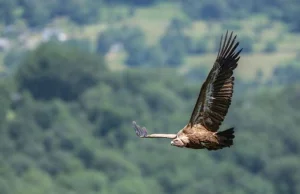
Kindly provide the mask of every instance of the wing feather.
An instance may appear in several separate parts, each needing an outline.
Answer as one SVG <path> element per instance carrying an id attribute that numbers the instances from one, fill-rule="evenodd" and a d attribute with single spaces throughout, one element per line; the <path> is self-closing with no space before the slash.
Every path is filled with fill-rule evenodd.
<path id="1" fill-rule="evenodd" d="M 220 125 L 223 121 L 228 111 L 233 93 L 234 79 L 233 74 L 233 70 L 238 66 L 238 62 L 240 58 L 239 54 L 243 50 L 236 51 L 237 47 L 239 46 L 239 42 L 236 42 L 236 36 L 233 37 L 233 32 L 228 37 L 228 31 L 227 31 L 223 41 L 223 36 L 222 34 L 218 53 L 217 58 L 206 80 L 203 84 L 200 91 L 197 101 L 193 110 L 189 123 L 192 126 L 199 123 L 206 127 L 209 130 L 213 131 L 217 131 Z"/>

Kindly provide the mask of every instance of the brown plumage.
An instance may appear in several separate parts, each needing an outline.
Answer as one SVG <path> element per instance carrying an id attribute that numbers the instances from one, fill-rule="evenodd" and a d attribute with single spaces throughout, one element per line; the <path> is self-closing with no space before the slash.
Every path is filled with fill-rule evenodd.
<path id="1" fill-rule="evenodd" d="M 145 127 L 138 126 L 134 120 L 133 123 L 137 136 L 144 138 L 167 138 L 172 139 L 171 145 L 179 147 L 183 147 L 195 149 L 201 149 L 216 150 L 233 145 L 234 133 L 234 129 L 230 128 L 226 130 L 218 132 L 219 127 L 223 121 L 228 111 L 233 93 L 233 87 L 234 83 L 233 70 L 237 67 L 239 59 L 239 55 L 242 50 L 236 51 L 239 44 L 236 40 L 236 36 L 233 37 L 232 31 L 228 38 L 228 30 L 223 41 L 223 35 L 221 38 L 218 55 L 216 60 L 206 80 L 202 86 L 197 100 L 188 124 L 176 134 L 152 134 L 148 135 Z"/>

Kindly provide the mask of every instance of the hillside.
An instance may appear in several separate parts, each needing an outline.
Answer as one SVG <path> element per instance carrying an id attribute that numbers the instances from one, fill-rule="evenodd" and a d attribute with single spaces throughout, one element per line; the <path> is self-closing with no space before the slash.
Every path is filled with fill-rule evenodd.
<path id="1" fill-rule="evenodd" d="M 148 194 L 153 193 L 180 194 L 184 193 L 231 194 L 266 194 L 299 193 L 300 171 L 299 165 L 300 155 L 299 109 L 300 83 L 299 47 L 297 43 L 300 38 L 300 22 L 294 19 L 300 11 L 300 1 L 290 0 L 284 2 L 279 0 L 270 1 L 266 0 L 240 3 L 236 0 L 221 1 L 199 0 L 173 1 L 147 0 L 130 0 L 125 2 L 120 0 L 67 0 L 62 5 L 60 1 L 15 0 L 0 2 L 2 49 L 0 55 L 2 61 L 0 83 L 0 194 L 120 194 Z M 235 128 L 234 146 L 217 151 L 179 149 L 171 146 L 168 139 L 137 139 L 131 124 L 133 120 L 147 128 L 150 133 L 175 133 L 186 125 L 194 106 L 200 87 L 216 57 L 216 50 L 221 36 L 227 29 L 236 33 L 244 50 L 237 70 L 232 103 L 221 130 L 231 127 Z"/>

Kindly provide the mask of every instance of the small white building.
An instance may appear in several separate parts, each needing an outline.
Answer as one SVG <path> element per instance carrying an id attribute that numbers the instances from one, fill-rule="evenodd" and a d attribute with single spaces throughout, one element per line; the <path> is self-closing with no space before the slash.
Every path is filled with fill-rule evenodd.
<path id="1" fill-rule="evenodd" d="M 4 51 L 8 50 L 11 46 L 11 43 L 9 39 L 5 38 L 0 38 L 0 51 Z"/>
<path id="2" fill-rule="evenodd" d="M 42 41 L 46 42 L 54 38 L 55 39 L 56 39 L 61 42 L 63 42 L 67 40 L 68 40 L 68 38 L 67 34 L 60 30 L 56 28 L 45 28 L 42 33 Z"/>

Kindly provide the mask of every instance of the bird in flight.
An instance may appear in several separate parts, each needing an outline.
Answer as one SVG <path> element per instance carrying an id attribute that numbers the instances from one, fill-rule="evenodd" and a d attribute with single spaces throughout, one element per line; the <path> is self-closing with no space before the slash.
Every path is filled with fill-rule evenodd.
<path id="1" fill-rule="evenodd" d="M 229 147 L 233 145 L 234 133 L 234 127 L 223 131 L 218 131 L 219 127 L 223 121 L 228 111 L 233 93 L 234 80 L 233 71 L 238 65 L 240 57 L 239 55 L 242 50 L 236 50 L 239 44 L 236 40 L 236 34 L 233 38 L 233 33 L 232 31 L 228 37 L 228 31 L 227 31 L 223 40 L 223 34 L 221 37 L 217 58 L 205 81 L 202 86 L 188 124 L 176 134 L 148 134 L 145 127 L 140 127 L 134 120 L 132 123 L 137 136 L 141 138 L 165 138 L 172 139 L 171 145 L 184 148 L 215 150 L 221 149 L 225 147 Z"/>

